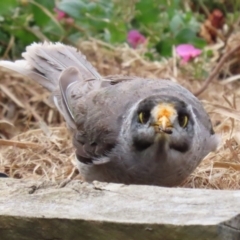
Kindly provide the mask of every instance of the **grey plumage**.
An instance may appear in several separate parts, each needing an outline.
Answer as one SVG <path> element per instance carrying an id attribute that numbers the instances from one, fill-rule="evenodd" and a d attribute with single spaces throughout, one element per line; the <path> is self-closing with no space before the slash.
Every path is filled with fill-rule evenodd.
<path id="1" fill-rule="evenodd" d="M 41 44 L 32 44 L 22 56 L 26 59 L 14 62 L 0 61 L 0 65 L 11 69 L 29 77 L 36 81 L 52 92 L 55 104 L 64 117 L 73 135 L 73 143 L 76 148 L 76 154 L 79 171 L 87 181 L 97 180 L 102 181 L 141 184 L 148 184 L 168 186 L 173 186 L 179 184 L 197 167 L 200 162 L 210 151 L 214 151 L 217 146 L 217 138 L 213 131 L 210 119 L 198 99 L 182 86 L 168 80 L 155 80 L 130 77 L 102 77 L 85 58 L 82 54 L 74 48 L 58 43 L 45 43 Z M 165 128 L 165 123 L 155 122 L 167 120 L 170 127 Z M 171 115 L 164 115 L 169 110 Z"/>

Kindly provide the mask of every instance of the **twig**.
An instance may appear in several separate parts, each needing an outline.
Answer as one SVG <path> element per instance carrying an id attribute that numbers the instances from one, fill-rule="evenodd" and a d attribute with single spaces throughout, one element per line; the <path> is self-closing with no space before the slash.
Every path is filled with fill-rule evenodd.
<path id="1" fill-rule="evenodd" d="M 19 107 L 24 109 L 24 105 L 11 91 L 5 86 L 1 84 L 0 83 L 0 87 L 1 91 L 5 93 L 18 107 L 19 105 Z"/>
<path id="2" fill-rule="evenodd" d="M 203 2 L 202 0 L 199 1 L 200 6 L 204 12 L 207 17 L 210 15 L 210 12 Z"/>
<path id="3" fill-rule="evenodd" d="M 215 67 L 211 73 L 205 81 L 203 85 L 199 90 L 194 93 L 195 96 L 198 96 L 207 89 L 208 86 L 215 78 L 224 64 L 230 56 L 231 56 L 236 52 L 240 50 L 240 44 L 238 45 L 229 51 L 224 54 L 221 58 L 219 62 Z"/>
<path id="4" fill-rule="evenodd" d="M 34 143 L 30 142 L 23 142 L 10 140 L 0 139 L 0 146 L 11 146 L 25 149 L 30 148 L 44 148 L 44 146 Z"/>
<path id="5" fill-rule="evenodd" d="M 4 53 L 2 58 L 5 59 L 7 58 L 9 52 L 12 48 L 14 44 L 14 41 L 15 39 L 13 35 L 11 35 L 10 40 L 8 44 L 7 48 Z"/>
<path id="6" fill-rule="evenodd" d="M 238 164 L 231 163 L 227 162 L 228 163 L 222 162 L 214 162 L 213 164 L 214 168 L 223 168 L 227 169 L 231 168 L 237 171 L 240 171 L 240 165 Z"/>

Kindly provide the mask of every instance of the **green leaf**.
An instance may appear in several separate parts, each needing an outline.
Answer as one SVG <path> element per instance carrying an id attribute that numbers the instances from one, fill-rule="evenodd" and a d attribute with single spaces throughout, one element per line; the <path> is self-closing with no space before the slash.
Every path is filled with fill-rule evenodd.
<path id="1" fill-rule="evenodd" d="M 148 25 L 153 24 L 158 21 L 159 15 L 158 17 L 160 9 L 159 8 L 159 1 L 157 0 L 151 0 L 150 2 L 145 0 L 140 0 L 136 5 L 136 12 L 138 13 L 135 18 L 137 18 L 135 19 L 143 24 Z"/>
<path id="2" fill-rule="evenodd" d="M 178 41 L 180 43 L 187 43 L 192 41 L 192 39 L 196 38 L 196 36 L 195 31 L 194 33 L 191 29 L 185 28 L 186 29 L 182 29 L 180 32 L 179 31 L 175 37 Z"/>
<path id="3" fill-rule="evenodd" d="M 121 42 L 125 42 L 126 40 L 127 33 L 127 29 L 124 23 L 123 22 L 119 23 L 114 23 L 110 22 L 108 25 L 108 32 L 106 32 L 107 34 L 107 38 L 109 38 L 109 42 L 114 43 Z"/>
<path id="4" fill-rule="evenodd" d="M 186 29 L 182 29 L 175 37 L 176 41 L 177 44 L 186 43 L 192 44 L 196 47 L 199 48 L 203 48 L 206 44 L 206 42 L 202 39 L 196 36 L 196 35 L 195 31 L 191 30 L 192 29 L 184 28 Z"/>
<path id="5" fill-rule="evenodd" d="M 165 39 L 167 40 L 163 40 L 159 42 L 156 46 L 156 50 L 161 54 L 159 55 L 166 57 L 170 57 L 172 54 L 172 47 L 174 44 L 174 39 Z"/>
<path id="6" fill-rule="evenodd" d="M 144 55 L 145 57 L 152 61 L 154 61 L 154 57 L 153 53 L 149 52 L 146 52 Z"/>
<path id="7" fill-rule="evenodd" d="M 33 1 L 31 6 L 31 10 L 34 16 L 34 19 L 35 21 L 38 26 L 45 26 L 50 20 L 51 19 L 50 15 L 52 15 L 52 19 L 56 17 L 53 14 L 54 5 L 54 1 L 38 0 L 34 0 L 36 1 Z"/>
<path id="8" fill-rule="evenodd" d="M 81 9 L 86 9 L 86 5 L 83 1 L 75 0 L 63 0 L 58 6 L 58 8 L 62 11 L 66 13 L 70 16 L 74 18 L 78 19 L 82 16 L 80 15 Z"/>
<path id="9" fill-rule="evenodd" d="M 32 6 L 35 19 L 37 25 L 42 26 L 46 25 L 50 20 L 52 20 L 60 30 L 60 31 L 64 32 L 64 30 L 61 25 L 57 20 L 51 11 L 43 5 L 42 5 L 36 1 L 32 0 L 30 0 L 28 1 L 34 5 Z M 53 7 L 55 5 L 50 5 L 48 6 L 52 6 L 51 9 L 53 9 Z"/>
<path id="10" fill-rule="evenodd" d="M 1 41 L 8 41 L 8 37 L 6 33 L 2 31 L 0 31 L 0 37 Z"/>
<path id="11" fill-rule="evenodd" d="M 209 58 L 213 57 L 213 51 L 212 50 L 208 50 L 206 51 L 205 52 L 205 53 L 208 59 Z"/>
<path id="12" fill-rule="evenodd" d="M 23 30 L 25 29 L 16 29 L 14 32 L 15 38 L 16 36 L 18 40 L 19 39 L 25 46 L 31 44 L 33 42 L 38 40 L 36 36 L 29 32 L 25 31 Z"/>
<path id="13" fill-rule="evenodd" d="M 180 30 L 184 27 L 184 23 L 182 17 L 178 14 L 176 14 L 171 20 L 169 26 L 172 32 L 175 33 L 180 31 L 178 30 Z"/>
<path id="14" fill-rule="evenodd" d="M 0 3 L 0 15 L 4 15 L 11 11 L 11 9 L 15 8 L 19 5 L 18 4 L 17 0 L 6 0 L 8 1 L 1 0 Z"/>

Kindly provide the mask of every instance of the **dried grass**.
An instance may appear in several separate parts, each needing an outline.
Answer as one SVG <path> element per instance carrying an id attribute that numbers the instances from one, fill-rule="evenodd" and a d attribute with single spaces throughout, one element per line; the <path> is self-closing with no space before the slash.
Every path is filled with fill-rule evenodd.
<path id="1" fill-rule="evenodd" d="M 0 167 L 0 171 L 5 172 L 12 177 L 19 178 L 44 179 L 53 181 L 66 179 L 73 175 L 75 168 L 73 164 L 74 152 L 71 142 L 71 138 L 66 128 L 63 120 L 48 98 L 49 93 L 44 89 L 34 82 L 19 75 L 0 68 Z M 235 107 L 240 105 L 240 90 L 238 80 L 239 76 L 232 75 L 231 66 L 239 60 L 239 54 L 225 64 L 221 74 L 225 78 L 221 81 L 213 81 L 200 97 L 210 115 L 216 132 L 221 136 L 222 140 L 217 152 L 209 154 L 195 171 L 184 183 L 183 187 L 221 189 L 240 189 L 240 121 L 240 111 Z M 102 75 L 122 74 L 127 75 L 134 75 L 151 78 L 169 78 L 182 84 L 193 92 L 200 88 L 203 83 L 196 78 L 196 63 L 208 73 L 217 62 L 207 62 L 200 60 L 192 65 L 180 65 L 174 53 L 172 59 L 161 62 L 149 62 L 143 58 L 145 49 L 134 50 L 125 45 L 116 47 L 92 39 L 86 42 L 80 42 L 79 47 Z M 217 48 L 216 53 L 226 50 Z"/>

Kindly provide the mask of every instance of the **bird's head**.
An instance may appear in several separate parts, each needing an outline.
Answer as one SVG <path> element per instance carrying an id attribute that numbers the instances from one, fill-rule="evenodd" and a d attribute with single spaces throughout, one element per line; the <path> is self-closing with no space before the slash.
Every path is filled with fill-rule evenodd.
<path id="1" fill-rule="evenodd" d="M 168 149 L 172 149 L 176 151 L 183 152 L 188 151 L 191 145 L 192 140 L 194 133 L 193 127 L 194 123 L 192 115 L 188 108 L 187 104 L 174 97 L 162 96 L 152 96 L 141 101 L 138 105 L 133 115 L 132 123 L 131 125 L 133 145 L 138 151 L 142 151 L 152 146 L 157 145 L 159 150 L 163 152 L 163 148 Z"/>
<path id="2" fill-rule="evenodd" d="M 138 183 L 148 182 L 148 183 L 166 186 L 173 186 L 181 183 L 197 166 L 200 162 L 210 151 L 214 151 L 217 146 L 217 138 L 213 131 L 211 122 L 207 114 L 200 104 L 197 99 L 190 100 L 181 95 L 180 97 L 160 94 L 147 97 L 139 102 L 131 109 L 127 123 L 128 129 L 124 134 L 126 143 L 132 142 L 130 146 L 132 155 L 129 157 L 128 166 L 128 173 L 132 172 L 132 174 L 135 178 L 138 177 Z"/>

